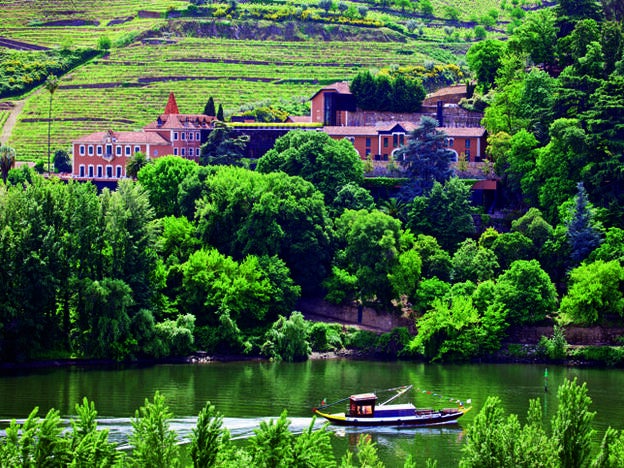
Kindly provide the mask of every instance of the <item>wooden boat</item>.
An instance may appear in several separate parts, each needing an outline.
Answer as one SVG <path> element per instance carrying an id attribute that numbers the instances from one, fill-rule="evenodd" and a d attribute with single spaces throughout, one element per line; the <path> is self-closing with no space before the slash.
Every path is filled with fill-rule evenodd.
<path id="1" fill-rule="evenodd" d="M 414 387 L 410 385 L 386 390 L 396 392 L 396 394 L 384 402 L 377 404 L 378 397 L 376 393 L 370 393 L 356 394 L 331 404 L 323 404 L 317 408 L 313 408 L 313 412 L 334 424 L 344 426 L 400 426 L 419 427 L 456 424 L 458 419 L 471 409 L 470 405 L 466 408 L 460 400 L 457 408 L 432 409 L 428 408 L 416 408 L 412 403 L 394 404 L 390 403 Z M 339 413 L 328 413 L 326 409 L 348 399 L 349 403 L 346 411 Z"/>

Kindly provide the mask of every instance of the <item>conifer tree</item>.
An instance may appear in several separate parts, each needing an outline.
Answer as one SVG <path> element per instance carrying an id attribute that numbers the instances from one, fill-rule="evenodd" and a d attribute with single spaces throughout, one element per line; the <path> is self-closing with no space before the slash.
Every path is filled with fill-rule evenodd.
<path id="1" fill-rule="evenodd" d="M 567 225 L 567 234 L 571 249 L 571 256 L 575 266 L 581 263 L 601 242 L 601 233 L 596 229 L 591 208 L 586 191 L 581 181 L 577 186 L 577 194 L 575 198 L 575 207 L 571 218 Z"/>
<path id="2" fill-rule="evenodd" d="M 215 106 L 213 97 L 211 96 L 210 96 L 204 108 L 203 114 L 209 116 L 215 116 L 216 114 Z"/>

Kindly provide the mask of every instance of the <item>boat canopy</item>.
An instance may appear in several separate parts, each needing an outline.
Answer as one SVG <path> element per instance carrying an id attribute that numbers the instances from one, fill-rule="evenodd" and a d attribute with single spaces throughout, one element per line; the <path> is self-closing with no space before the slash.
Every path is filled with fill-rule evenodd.
<path id="1" fill-rule="evenodd" d="M 349 414 L 351 416 L 370 417 L 374 416 L 375 406 L 377 398 L 376 394 L 372 393 L 366 393 L 364 394 L 350 395 Z"/>

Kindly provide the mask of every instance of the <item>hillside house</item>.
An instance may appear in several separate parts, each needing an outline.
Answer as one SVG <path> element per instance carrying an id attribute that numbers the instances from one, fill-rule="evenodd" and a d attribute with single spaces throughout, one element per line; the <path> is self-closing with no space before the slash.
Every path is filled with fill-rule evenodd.
<path id="1" fill-rule="evenodd" d="M 76 179 L 91 180 L 116 180 L 126 177 L 126 163 L 137 152 L 143 152 L 149 160 L 168 155 L 175 155 L 198 161 L 201 145 L 205 142 L 215 117 L 198 114 L 180 114 L 174 94 L 170 93 L 164 112 L 153 122 L 144 127 L 142 131 L 112 131 L 96 132 L 78 139 L 72 142 L 73 169 L 72 177 Z"/>
<path id="2" fill-rule="evenodd" d="M 388 161 L 394 159 L 395 152 L 402 146 L 406 144 L 410 133 L 419 125 L 412 122 L 381 122 L 375 126 L 326 126 L 322 129 L 333 138 L 338 139 L 346 138 L 351 141 L 362 159 L 370 159 L 374 161 Z M 484 151 L 486 146 L 486 133 L 483 127 L 438 127 L 438 130 L 444 132 L 447 136 L 447 147 L 455 153 L 455 162 L 459 159 L 460 154 L 464 156 L 467 162 L 480 162 L 485 155 Z"/>

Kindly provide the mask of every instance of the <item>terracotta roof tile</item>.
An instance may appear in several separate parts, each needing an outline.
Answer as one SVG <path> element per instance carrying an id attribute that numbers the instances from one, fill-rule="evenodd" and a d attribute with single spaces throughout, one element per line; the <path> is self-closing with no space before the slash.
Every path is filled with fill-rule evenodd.
<path id="1" fill-rule="evenodd" d="M 112 143 L 123 144 L 139 144 L 162 145 L 166 145 L 170 143 L 159 134 L 152 132 L 140 132 L 128 131 L 116 132 L 106 131 L 104 132 L 96 132 L 82 137 L 72 142 L 76 144 L 105 144 L 108 136 L 111 135 Z"/>

